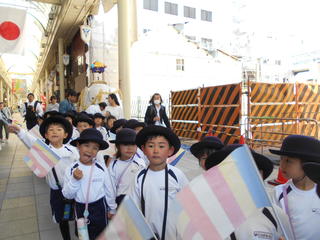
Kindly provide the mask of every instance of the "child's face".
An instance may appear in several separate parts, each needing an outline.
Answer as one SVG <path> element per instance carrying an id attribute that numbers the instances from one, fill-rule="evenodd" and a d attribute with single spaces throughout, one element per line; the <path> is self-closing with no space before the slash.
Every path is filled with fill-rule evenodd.
<path id="1" fill-rule="evenodd" d="M 93 127 L 88 124 L 90 123 L 85 122 L 78 122 L 77 127 L 77 128 L 80 133 L 84 130 Z"/>
<path id="2" fill-rule="evenodd" d="M 103 121 L 103 119 L 99 118 L 95 118 L 94 121 L 96 125 L 97 126 L 101 126 Z"/>
<path id="3" fill-rule="evenodd" d="M 79 150 L 80 158 L 80 162 L 86 165 L 91 165 L 93 158 L 95 158 L 99 150 L 99 144 L 94 142 L 87 142 L 80 144 L 78 142 L 77 146 Z"/>
<path id="4" fill-rule="evenodd" d="M 280 161 L 280 168 L 282 171 L 284 176 L 288 179 L 292 178 L 293 179 L 298 179 L 304 177 L 305 175 L 301 165 L 301 160 L 298 158 L 291 157 L 285 156 L 281 156 Z"/>
<path id="5" fill-rule="evenodd" d="M 171 148 L 168 141 L 165 137 L 161 136 L 158 136 L 148 140 L 142 147 L 142 149 L 145 155 L 146 155 L 150 162 L 150 167 L 165 167 L 167 158 L 173 154 L 174 150 L 174 149 L 171 145 Z"/>
<path id="6" fill-rule="evenodd" d="M 137 146 L 135 145 L 130 145 L 120 144 L 119 147 L 120 152 L 121 156 L 121 160 L 127 160 L 131 158 L 136 152 L 137 150 Z"/>
<path id="7" fill-rule="evenodd" d="M 62 144 L 64 139 L 67 138 L 68 134 L 69 133 L 66 133 L 62 125 L 60 124 L 52 124 L 51 126 L 50 124 L 45 134 L 45 138 L 52 144 Z"/>
<path id="8" fill-rule="evenodd" d="M 115 119 L 109 119 L 107 122 L 108 127 L 111 128 L 113 127 L 113 122 L 114 124 Z"/>

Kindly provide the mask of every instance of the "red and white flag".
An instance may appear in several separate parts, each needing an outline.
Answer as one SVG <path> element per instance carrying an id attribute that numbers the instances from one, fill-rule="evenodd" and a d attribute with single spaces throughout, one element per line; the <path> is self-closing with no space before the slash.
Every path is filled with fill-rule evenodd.
<path id="1" fill-rule="evenodd" d="M 23 54 L 24 46 L 23 35 L 25 27 L 27 11 L 22 9 L 13 8 L 7 7 L 0 7 L 0 54 L 6 53 L 19 54 Z"/>

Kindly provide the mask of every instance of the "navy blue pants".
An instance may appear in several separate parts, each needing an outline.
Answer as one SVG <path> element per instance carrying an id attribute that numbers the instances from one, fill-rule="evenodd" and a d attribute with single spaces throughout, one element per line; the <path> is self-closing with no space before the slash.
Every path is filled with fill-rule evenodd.
<path id="1" fill-rule="evenodd" d="M 89 222 L 88 226 L 89 238 L 93 240 L 97 238 L 103 231 L 106 227 L 108 222 L 107 217 L 107 211 L 108 209 L 106 201 L 104 197 L 92 203 L 89 203 L 88 208 L 89 214 L 88 218 Z M 85 204 L 76 202 L 76 207 L 75 205 L 77 216 L 77 218 L 81 218 L 84 217 L 83 215 L 85 208 Z"/>
<path id="2" fill-rule="evenodd" d="M 56 216 L 55 217 L 55 220 L 59 223 L 61 222 L 63 217 L 64 211 L 64 198 L 62 192 L 59 190 L 55 190 L 51 189 L 50 194 L 50 203 L 52 211 L 52 215 Z"/>

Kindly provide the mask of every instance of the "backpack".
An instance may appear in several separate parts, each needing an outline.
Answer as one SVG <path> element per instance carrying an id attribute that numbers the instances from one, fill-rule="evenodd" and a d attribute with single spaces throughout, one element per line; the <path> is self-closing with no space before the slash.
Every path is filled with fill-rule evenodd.
<path id="1" fill-rule="evenodd" d="M 26 101 L 25 103 L 25 107 L 26 111 L 25 120 L 28 121 L 32 121 L 36 120 L 38 115 L 37 116 L 36 110 L 37 104 L 40 102 L 36 101 L 35 102 L 34 107 L 30 106 L 29 107 Z"/>

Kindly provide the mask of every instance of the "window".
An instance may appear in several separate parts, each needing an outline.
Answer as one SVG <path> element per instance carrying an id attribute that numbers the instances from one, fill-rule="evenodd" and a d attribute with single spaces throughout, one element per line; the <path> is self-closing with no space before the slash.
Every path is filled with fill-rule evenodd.
<path id="1" fill-rule="evenodd" d="M 173 15 L 178 15 L 178 4 L 167 2 L 165 2 L 165 13 Z"/>
<path id="2" fill-rule="evenodd" d="M 176 59 L 176 70 L 179 71 L 184 71 L 184 59 Z"/>
<path id="3" fill-rule="evenodd" d="M 196 17 L 196 9 L 191 7 L 184 6 L 184 17 L 193 18 L 195 19 Z"/>
<path id="4" fill-rule="evenodd" d="M 208 50 L 212 50 L 212 39 L 205 38 L 201 38 L 201 44 L 203 48 Z"/>
<path id="5" fill-rule="evenodd" d="M 158 0 L 144 0 L 143 4 L 143 8 L 146 9 L 154 11 L 158 11 Z"/>
<path id="6" fill-rule="evenodd" d="M 212 12 L 210 11 L 205 10 L 201 10 L 201 20 L 205 21 L 212 22 Z"/>
<path id="7" fill-rule="evenodd" d="M 195 36 L 185 35 L 185 36 L 188 40 L 196 42 L 194 41 L 196 41 L 196 37 Z"/>

